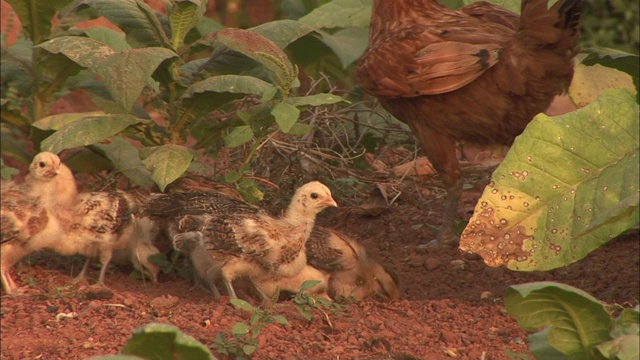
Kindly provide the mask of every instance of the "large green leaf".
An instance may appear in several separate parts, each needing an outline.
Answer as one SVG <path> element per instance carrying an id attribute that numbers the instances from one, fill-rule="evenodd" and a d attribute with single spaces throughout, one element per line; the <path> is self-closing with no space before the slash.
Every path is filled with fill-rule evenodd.
<path id="1" fill-rule="evenodd" d="M 317 94 L 299 97 L 292 97 L 287 99 L 286 102 L 292 105 L 297 106 L 317 106 L 333 104 L 340 102 L 349 102 L 341 97 L 337 95 L 326 93 L 320 93 L 322 94 Z"/>
<path id="2" fill-rule="evenodd" d="M 241 145 L 247 142 L 253 138 L 254 133 L 251 127 L 247 125 L 243 125 L 234 128 L 231 132 L 224 137 L 224 142 L 226 147 L 236 147 Z"/>
<path id="3" fill-rule="evenodd" d="M 143 158 L 142 164 L 152 173 L 152 178 L 163 192 L 166 186 L 181 176 L 188 168 L 193 158 L 193 153 L 187 148 L 177 145 L 169 144 L 155 147 L 149 147 L 140 149 L 140 157 Z"/>
<path id="4" fill-rule="evenodd" d="M 210 92 L 221 93 L 232 93 L 261 96 L 265 90 L 274 87 L 267 82 L 251 76 L 233 75 L 222 75 L 220 76 L 214 76 L 195 83 L 188 88 L 187 88 L 182 97 L 183 98 L 190 98 L 202 93 Z"/>
<path id="5" fill-rule="evenodd" d="M 104 112 L 98 111 L 93 112 L 77 113 L 66 113 L 48 116 L 41 119 L 33 123 L 32 126 L 42 130 L 59 130 L 66 125 L 88 117 L 103 116 L 108 116 Z"/>
<path id="6" fill-rule="evenodd" d="M 282 49 L 286 48 L 289 44 L 302 37 L 314 31 L 312 28 L 298 21 L 290 20 L 284 19 L 286 20 L 279 20 L 271 21 L 249 29 L 265 37 L 273 42 Z"/>
<path id="7" fill-rule="evenodd" d="M 315 9 L 308 14 L 300 18 L 299 21 L 315 29 L 324 28 L 338 28 L 361 27 L 368 27 L 371 15 L 371 0 L 334 0 Z"/>
<path id="8" fill-rule="evenodd" d="M 151 188 L 154 184 L 151 173 L 143 164 L 140 158 L 139 151 L 128 141 L 120 137 L 114 137 L 110 143 L 106 144 L 96 144 L 95 146 L 104 152 L 105 156 L 111 161 L 116 169 L 125 175 L 128 179 L 142 187 L 147 189 Z"/>
<path id="9" fill-rule="evenodd" d="M 141 0 L 93 0 L 86 1 L 77 9 L 80 10 L 87 6 L 91 8 L 97 13 L 105 17 L 121 29 L 126 35 L 126 40 L 133 48 L 152 47 L 163 47 L 170 48 L 170 41 L 164 32 L 163 28 L 154 11 Z"/>
<path id="10" fill-rule="evenodd" d="M 115 135 L 130 126 L 142 122 L 143 120 L 131 115 L 118 114 L 119 115 L 87 116 L 69 123 L 63 126 L 57 131 L 42 142 L 40 147 L 44 151 L 49 151 L 57 154 L 63 150 L 93 144 Z"/>
<path id="11" fill-rule="evenodd" d="M 283 132 L 288 133 L 296 122 L 299 120 L 300 110 L 294 106 L 284 102 L 275 105 L 271 111 L 271 113 L 274 117 L 276 122 L 280 128 Z"/>
<path id="12" fill-rule="evenodd" d="M 174 52 L 165 48 L 155 47 L 148 47 L 148 48 L 124 50 L 115 53 L 109 56 L 97 63 L 93 70 L 98 74 L 116 103 L 129 112 L 144 88 L 151 82 L 151 76 L 158 66 L 165 60 L 179 56 Z"/>
<path id="13" fill-rule="evenodd" d="M 516 140 L 506 158 L 494 173 L 491 182 L 478 202 L 474 214 L 461 237 L 460 249 L 480 254 L 489 266 L 507 265 L 510 269 L 527 271 L 552 269 L 566 265 L 583 258 L 592 251 L 628 229 L 638 225 L 638 175 L 639 171 L 638 144 L 639 130 L 638 105 L 628 90 L 606 90 L 594 103 L 578 111 L 551 118 L 542 114 L 537 116 Z"/>
<path id="14" fill-rule="evenodd" d="M 145 359 L 154 360 L 173 360 L 178 359 L 201 360 L 214 360 L 215 358 L 207 348 L 207 347 L 192 337 L 183 333 L 176 327 L 172 325 L 155 323 L 151 323 L 133 331 L 132 336 L 128 339 L 127 343 L 121 352 L 122 354 L 139 356 Z"/>
<path id="15" fill-rule="evenodd" d="M 68 5 L 73 0 L 59 0 L 53 1 L 31 0 L 7 0 L 18 16 L 22 25 L 24 31 L 34 44 L 39 44 L 51 34 L 52 24 L 52 20 L 58 11 Z"/>
<path id="16" fill-rule="evenodd" d="M 53 54 L 62 54 L 74 62 L 83 67 L 93 69 L 102 61 L 113 54 L 114 50 L 107 45 L 96 40 L 84 37 L 74 36 L 65 36 L 56 38 L 36 46 L 40 47 Z"/>
<path id="17" fill-rule="evenodd" d="M 605 90 L 615 88 L 621 89 L 624 88 L 634 92 L 636 91 L 632 77 L 626 73 L 613 68 L 607 67 L 597 64 L 591 66 L 587 66 L 582 64 L 577 64 L 574 69 L 574 76 L 568 92 L 572 102 L 578 107 L 583 107 L 592 102 Z"/>
<path id="18" fill-rule="evenodd" d="M 595 298 L 583 291 L 568 285 L 552 282 L 536 282 L 511 286 L 506 289 L 505 304 L 508 313 L 516 318 L 520 327 L 531 332 L 545 327 L 546 336 L 529 338 L 537 342 L 531 344 L 531 348 L 538 359 L 549 359 L 541 355 L 555 352 L 559 352 L 565 355 L 565 359 L 586 360 L 594 358 L 592 353 L 594 346 L 611 339 L 609 332 L 612 322 L 610 316 L 602 304 Z"/>

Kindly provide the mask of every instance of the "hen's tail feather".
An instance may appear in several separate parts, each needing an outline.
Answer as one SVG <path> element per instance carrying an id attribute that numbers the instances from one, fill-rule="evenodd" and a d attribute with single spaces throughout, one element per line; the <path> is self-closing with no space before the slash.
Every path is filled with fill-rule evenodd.
<path id="1" fill-rule="evenodd" d="M 524 43 L 536 48 L 552 49 L 555 53 L 566 54 L 572 57 L 578 51 L 577 46 L 579 35 L 578 29 L 582 10 L 583 0 L 560 0 L 550 8 L 547 7 L 548 0 L 524 0 L 522 3 L 522 12 L 518 37 L 522 39 Z"/>

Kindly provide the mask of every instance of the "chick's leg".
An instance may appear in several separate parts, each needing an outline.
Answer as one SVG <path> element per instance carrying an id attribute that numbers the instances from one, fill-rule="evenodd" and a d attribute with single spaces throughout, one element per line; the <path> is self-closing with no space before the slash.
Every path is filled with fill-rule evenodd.
<path id="1" fill-rule="evenodd" d="M 99 254 L 99 259 L 102 266 L 101 269 L 98 280 L 95 284 L 102 287 L 106 287 L 104 283 L 104 280 L 107 268 L 111 260 L 112 256 L 112 250 L 110 249 L 102 249 Z"/>
<path id="2" fill-rule="evenodd" d="M 0 246 L 0 264 L 2 285 L 7 294 L 13 295 L 20 293 L 20 289 L 16 284 L 11 276 L 10 271 L 14 266 L 18 262 L 27 255 L 28 255 L 30 251 L 19 244 L 14 244 L 10 242 L 9 243 L 5 243 Z"/>
<path id="3" fill-rule="evenodd" d="M 423 123 L 416 126 L 411 126 L 426 154 L 429 160 L 443 181 L 447 193 L 442 221 L 437 239 L 428 245 L 436 245 L 440 244 L 451 245 L 456 245 L 459 241 L 459 237 L 455 235 L 452 227 L 454 222 L 458 217 L 457 210 L 462 191 L 461 174 L 459 163 L 456 157 L 456 153 L 455 142 L 444 134 L 439 133 L 425 127 Z"/>
<path id="4" fill-rule="evenodd" d="M 222 275 L 222 280 L 227 291 L 231 299 L 237 299 L 237 296 L 234 289 L 232 285 L 232 282 L 233 278 L 231 277 L 223 270 Z"/>
<path id="5" fill-rule="evenodd" d="M 72 281 L 73 284 L 75 284 L 86 281 L 86 274 L 91 260 L 90 257 L 87 257 L 81 271 Z"/>

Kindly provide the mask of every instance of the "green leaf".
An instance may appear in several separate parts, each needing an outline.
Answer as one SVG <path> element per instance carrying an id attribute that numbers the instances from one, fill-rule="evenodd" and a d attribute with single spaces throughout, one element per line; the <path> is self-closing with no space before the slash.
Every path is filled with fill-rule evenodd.
<path id="1" fill-rule="evenodd" d="M 167 49 L 156 47 L 147 47 L 149 48 L 125 50 L 114 53 L 98 63 L 93 70 L 98 74 L 115 101 L 125 109 L 130 110 L 140 95 L 142 91 L 151 81 L 151 76 L 158 66 L 164 61 L 170 58 L 179 57 L 176 53 Z"/>
<path id="2" fill-rule="evenodd" d="M 184 359 L 195 360 L 214 360 L 215 358 L 205 346 L 192 337 L 183 333 L 176 327 L 172 325 L 155 323 L 151 323 L 133 331 L 132 336 L 128 339 L 127 343 L 121 352 L 122 354 L 139 356 L 145 359 L 164 360 Z"/>
<path id="3" fill-rule="evenodd" d="M 96 112 L 74 113 L 66 113 L 55 115 L 48 116 L 41 119 L 33 123 L 32 126 L 42 130 L 59 130 L 66 125 L 88 117 L 110 116 L 100 111 L 94 111 Z"/>
<path id="4" fill-rule="evenodd" d="M 72 0 L 43 1 L 39 0 L 7 0 L 19 18 L 23 28 L 23 30 L 34 44 L 39 44 L 51 34 L 52 24 L 52 20 L 58 11 L 72 2 Z"/>
<path id="5" fill-rule="evenodd" d="M 104 27 L 100 27 L 99 26 L 88 28 L 83 30 L 87 37 L 94 40 L 98 41 L 108 46 L 115 51 L 119 51 L 124 50 L 131 49 L 131 47 L 126 41 L 126 35 L 122 32 L 111 29 Z"/>
<path id="6" fill-rule="evenodd" d="M 369 32 L 367 28 L 348 28 L 337 31 L 332 34 L 322 31 L 318 31 L 322 36 L 322 40 L 335 54 L 339 59 L 344 69 L 355 62 L 365 51 L 368 45 Z"/>
<path id="7" fill-rule="evenodd" d="M 361 27 L 368 27 L 371 15 L 371 0 L 334 0 L 316 8 L 306 15 L 297 20 L 315 29 L 322 28 L 338 28 Z"/>
<path id="8" fill-rule="evenodd" d="M 494 173 L 461 237 L 460 249 L 480 254 L 489 266 L 507 265 L 510 269 L 524 271 L 552 269 L 566 265 L 583 258 L 592 251 L 628 229 L 638 225 L 638 139 L 639 135 L 638 106 L 633 96 L 626 90 L 607 90 L 593 103 L 578 111 L 551 118 L 542 114 L 537 116 L 516 140 L 506 158 Z"/>
<path id="9" fill-rule="evenodd" d="M 136 356 L 124 355 L 105 355 L 107 356 L 103 356 L 93 357 L 88 360 L 144 360 L 149 358 L 144 358 Z"/>
<path id="10" fill-rule="evenodd" d="M 0 157 L 1 178 L 5 180 L 9 180 L 15 175 L 19 174 L 19 170 L 15 168 L 11 167 L 5 165 L 3 160 Z"/>
<path id="11" fill-rule="evenodd" d="M 533 334 L 528 337 L 529 349 L 534 355 L 534 359 L 557 360 L 567 360 L 568 358 L 566 355 L 559 351 L 549 344 L 549 335 L 551 331 L 551 327 L 546 327 L 538 332 Z"/>
<path id="12" fill-rule="evenodd" d="M 72 61 L 83 67 L 91 69 L 95 71 L 96 67 L 108 57 L 115 53 L 113 49 L 104 43 L 90 38 L 75 36 L 63 36 L 45 42 L 37 46 L 44 49 L 50 53 L 55 54 L 63 54 Z"/>
<path id="13" fill-rule="evenodd" d="M 246 178 L 238 183 L 238 190 L 245 200 L 251 203 L 256 204 L 263 200 L 264 194 L 257 186 L 255 179 L 246 179 Z"/>
<path id="14" fill-rule="evenodd" d="M 133 182 L 146 189 L 150 189 L 154 184 L 150 171 L 145 167 L 140 159 L 139 152 L 131 143 L 120 137 L 116 137 L 108 144 L 96 144 L 95 146 L 104 152 L 106 157 L 111 161 L 116 169 L 122 173 Z"/>
<path id="15" fill-rule="evenodd" d="M 201 81 L 199 81 L 189 86 L 181 98 L 190 98 L 203 93 L 210 92 L 223 93 L 250 94 L 259 96 L 269 89 L 273 88 L 273 85 L 252 76 L 232 75 L 223 75 L 219 76 L 213 76 Z"/>
<path id="16" fill-rule="evenodd" d="M 289 87 L 297 76 L 297 72 L 293 65 L 286 55 L 274 42 L 255 32 L 247 30 L 229 28 L 220 31 L 216 33 L 215 39 L 226 46 L 230 49 L 238 52 L 258 62 L 271 72 L 278 87 L 282 89 L 284 96 L 288 95 Z"/>
<path id="17" fill-rule="evenodd" d="M 248 325 L 247 324 L 238 322 L 239 323 L 235 323 L 232 328 L 231 331 L 233 335 L 244 335 L 248 333 L 249 331 L 250 330 Z"/>
<path id="18" fill-rule="evenodd" d="M 612 331 L 612 336 L 616 337 L 624 335 L 640 335 L 640 316 L 637 305 L 635 309 L 624 309 L 617 319 L 615 321 L 615 325 Z"/>
<path id="19" fill-rule="evenodd" d="M 247 355 L 251 355 L 257 350 L 257 346 L 255 345 L 249 345 L 247 344 L 242 347 L 243 352 Z"/>
<path id="20" fill-rule="evenodd" d="M 340 102 L 349 102 L 341 97 L 333 94 L 321 93 L 322 94 L 317 94 L 299 97 L 295 97 L 287 98 L 286 102 L 292 105 L 297 107 L 302 106 L 317 106 L 333 104 Z"/>
<path id="21" fill-rule="evenodd" d="M 187 34 L 199 21 L 206 9 L 206 0 L 175 0 L 169 16 L 169 21 L 172 32 L 171 42 L 173 49 L 179 49 L 183 44 Z"/>
<path id="22" fill-rule="evenodd" d="M 640 358 L 640 337 L 637 335 L 624 335 L 613 340 L 601 344 L 596 347 L 597 352 L 606 359 L 633 360 Z"/>
<path id="23" fill-rule="evenodd" d="M 284 316 L 280 315 L 273 315 L 272 317 L 278 324 L 283 325 L 289 325 L 289 323 L 287 319 Z"/>
<path id="24" fill-rule="evenodd" d="M 271 112 L 280 128 L 284 133 L 288 133 L 296 122 L 299 120 L 300 110 L 294 106 L 287 103 L 278 103 L 272 108 Z"/>
<path id="25" fill-rule="evenodd" d="M 261 35 L 275 43 L 279 48 L 283 49 L 296 40 L 314 31 L 311 27 L 297 21 L 285 19 L 286 20 L 274 20 L 249 29 Z"/>
<path id="26" fill-rule="evenodd" d="M 586 58 L 582 60 L 582 64 L 590 66 L 597 64 L 622 71 L 630 75 L 632 77 L 637 93 L 639 90 L 640 67 L 638 67 L 639 57 L 638 55 L 627 53 L 619 50 L 606 48 L 595 48 L 590 50 Z"/>
<path id="27" fill-rule="evenodd" d="M 116 135 L 128 127 L 142 122 L 143 120 L 131 115 L 103 115 L 101 116 L 87 116 L 62 126 L 59 130 L 44 140 L 41 144 L 42 151 L 49 151 L 54 153 L 58 153 L 65 149 L 67 149 L 94 144 L 112 136 Z"/>
<path id="28" fill-rule="evenodd" d="M 250 126 L 245 125 L 241 126 L 234 127 L 232 131 L 223 138 L 226 147 L 236 147 L 241 145 L 249 141 L 254 137 L 254 133 Z"/>
<path id="29" fill-rule="evenodd" d="M 315 286 L 321 282 L 318 280 L 307 280 L 303 282 L 300 288 L 300 291 L 303 292 Z"/>
<path id="30" fill-rule="evenodd" d="M 160 146 L 144 148 L 140 149 L 140 155 L 143 159 L 142 163 L 151 173 L 152 178 L 159 187 L 162 192 L 166 186 L 181 176 L 189 167 L 193 158 L 192 152 L 187 148 L 178 145 L 170 144 Z"/>
<path id="31" fill-rule="evenodd" d="M 240 309 L 251 312 L 254 312 L 259 309 L 256 308 L 250 304 L 246 301 L 241 299 L 231 299 L 230 302 L 235 308 Z"/>
<path id="32" fill-rule="evenodd" d="M 544 327 L 548 328 L 548 335 L 545 339 L 551 347 L 565 355 L 569 359 L 593 359 L 592 352 L 593 347 L 605 341 L 610 340 L 609 330 L 612 324 L 612 320 L 603 305 L 595 298 L 581 290 L 564 284 L 549 282 L 537 282 L 507 287 L 505 299 L 505 305 L 508 313 L 516 318 L 520 327 L 531 332 Z"/>
<path id="33" fill-rule="evenodd" d="M 126 40 L 133 48 L 152 47 L 170 47 L 170 42 L 165 33 L 161 24 L 153 10 L 141 0 L 91 0 L 83 3 L 77 10 L 81 10 L 85 7 L 90 7 L 97 13 L 105 17 L 111 22 L 120 28 L 126 35 Z"/>

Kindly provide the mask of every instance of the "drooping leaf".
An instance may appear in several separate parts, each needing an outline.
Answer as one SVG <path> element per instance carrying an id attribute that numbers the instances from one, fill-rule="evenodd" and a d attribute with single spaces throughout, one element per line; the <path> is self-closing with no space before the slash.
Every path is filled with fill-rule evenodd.
<path id="1" fill-rule="evenodd" d="M 319 284 L 321 282 L 318 280 L 307 280 L 303 282 L 300 288 L 300 291 L 305 291 Z"/>
<path id="2" fill-rule="evenodd" d="M 91 39 L 96 40 L 108 46 L 115 51 L 119 51 L 124 50 L 131 49 L 131 47 L 126 41 L 126 35 L 122 32 L 104 27 L 95 26 L 97 27 L 91 27 L 83 30 L 87 37 Z"/>
<path id="3" fill-rule="evenodd" d="M 100 41 L 89 38 L 76 36 L 63 36 L 48 41 L 37 46 L 53 54 L 62 54 L 79 65 L 83 67 L 95 70 L 99 63 L 103 61 L 108 57 L 115 53 L 113 49 Z"/>
<path id="4" fill-rule="evenodd" d="M 593 347 L 603 342 L 611 339 L 609 332 L 611 321 L 610 316 L 602 304 L 595 298 L 583 291 L 568 285 L 552 282 L 538 282 L 511 286 L 506 289 L 505 304 L 508 313 L 516 318 L 521 328 L 531 331 L 546 327 L 547 336 L 536 339 L 540 341 L 548 343 L 548 346 L 565 355 L 567 359 L 593 359 L 592 352 Z M 537 347 L 548 354 L 545 343 L 531 344 Z"/>
<path id="5" fill-rule="evenodd" d="M 161 190 L 164 191 L 165 187 L 183 175 L 188 168 L 193 158 L 193 153 L 187 148 L 177 145 L 172 144 L 162 145 L 163 146 L 149 147 L 140 149 L 140 156 L 144 165 L 151 173 L 152 178 Z"/>
<path id="6" fill-rule="evenodd" d="M 44 1 L 36 0 L 7 0 L 18 16 L 22 25 L 23 30 L 34 44 L 39 44 L 51 34 L 52 26 L 52 20 L 58 11 L 72 2 L 72 0 Z"/>
<path id="7" fill-rule="evenodd" d="M 582 60 L 582 64 L 590 66 L 597 64 L 622 71 L 628 74 L 632 77 L 636 90 L 636 92 L 640 92 L 639 86 L 640 76 L 640 68 L 638 65 L 639 59 L 638 55 L 628 53 L 619 50 L 607 48 L 595 48 L 590 50 L 587 56 Z"/>
<path id="8" fill-rule="evenodd" d="M 142 187 L 147 189 L 151 188 L 154 184 L 151 173 L 143 164 L 140 158 L 138 150 L 130 143 L 124 139 L 116 136 L 109 144 L 96 144 L 95 146 L 102 150 L 107 158 L 113 163 L 114 167 L 134 183 Z"/>
<path id="9" fill-rule="evenodd" d="M 372 0 L 334 0 L 316 8 L 309 13 L 297 20 L 315 29 L 324 28 L 338 28 L 361 27 L 369 27 Z"/>
<path id="10" fill-rule="evenodd" d="M 231 299 L 230 302 L 235 308 L 243 310 L 252 312 L 256 310 L 256 308 L 246 301 L 241 299 Z"/>
<path id="11" fill-rule="evenodd" d="M 638 223 L 638 177 L 639 169 L 638 140 L 639 134 L 638 105 L 628 90 L 607 90 L 593 103 L 579 111 L 552 118 L 541 114 L 536 117 L 516 140 L 506 158 L 494 173 L 461 237 L 459 249 L 480 254 L 489 266 L 507 265 L 510 269 L 521 271 L 546 270 L 561 267 L 583 258 L 592 251 Z"/>
<path id="12" fill-rule="evenodd" d="M 267 82 L 251 76 L 235 75 L 222 75 L 220 76 L 213 76 L 201 81 L 199 81 L 188 87 L 182 96 L 182 98 L 190 98 L 198 94 L 209 92 L 224 93 L 226 92 L 231 93 L 251 95 L 256 95 L 260 96 L 265 91 L 274 87 Z"/>
<path id="13" fill-rule="evenodd" d="M 322 31 L 318 31 L 322 36 L 322 40 L 335 54 L 339 59 L 342 65 L 345 69 L 356 61 L 365 51 L 368 45 L 368 34 L 369 32 L 367 28 L 354 28 L 356 27 L 339 30 L 332 34 Z"/>
<path id="14" fill-rule="evenodd" d="M 134 116 L 119 114 L 112 115 L 87 116 L 62 126 L 59 130 L 41 142 L 41 150 L 58 153 L 65 149 L 67 149 L 94 144 L 119 133 L 123 130 L 132 125 L 142 122 L 143 120 Z"/>
<path id="15" fill-rule="evenodd" d="M 154 11 L 141 0 L 91 0 L 83 3 L 78 10 L 88 6 L 93 9 L 96 13 L 105 17 L 111 22 L 120 28 L 126 35 L 126 40 L 133 48 L 152 47 L 170 47 L 170 41 L 164 32 L 163 28 Z"/>
<path id="16" fill-rule="evenodd" d="M 249 332 L 249 328 L 247 324 L 243 323 L 235 323 L 232 328 L 231 331 L 233 335 L 244 335 L 248 333 Z"/>
<path id="17" fill-rule="evenodd" d="M 603 343 L 596 347 L 596 351 L 605 359 L 634 360 L 640 358 L 640 337 L 637 335 L 624 335 L 609 341 Z"/>
<path id="18" fill-rule="evenodd" d="M 48 116 L 41 119 L 31 125 L 42 130 L 58 130 L 66 125 L 88 117 L 107 116 L 104 112 L 98 111 L 93 112 L 77 113 L 66 113 Z"/>
<path id="19" fill-rule="evenodd" d="M 176 327 L 172 325 L 155 323 L 151 323 L 133 331 L 132 336 L 128 339 L 127 343 L 121 352 L 122 354 L 139 356 L 145 359 L 164 360 L 184 359 L 197 360 L 215 360 L 215 358 L 205 346 L 192 337 L 183 333 Z"/>

